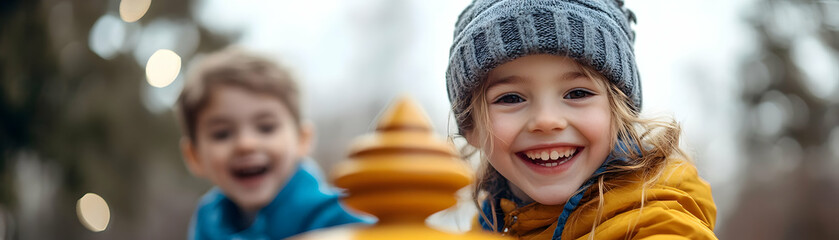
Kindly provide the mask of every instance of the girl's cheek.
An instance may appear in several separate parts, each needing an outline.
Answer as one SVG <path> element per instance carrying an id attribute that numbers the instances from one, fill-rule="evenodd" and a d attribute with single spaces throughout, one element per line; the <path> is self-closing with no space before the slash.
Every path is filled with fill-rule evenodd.
<path id="1" fill-rule="evenodd" d="M 595 122 L 591 123 L 597 125 L 592 127 L 597 131 L 595 134 L 599 135 L 601 140 L 605 140 L 610 141 L 612 136 L 615 132 L 613 128 L 612 119 L 611 113 L 607 109 L 598 113 L 599 117 L 597 117 Z"/>

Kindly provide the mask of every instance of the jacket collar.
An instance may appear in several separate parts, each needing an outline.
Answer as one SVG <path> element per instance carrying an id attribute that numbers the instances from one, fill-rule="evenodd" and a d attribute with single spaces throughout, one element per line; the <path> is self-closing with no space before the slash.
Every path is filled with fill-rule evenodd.
<path id="1" fill-rule="evenodd" d="M 288 221 L 284 219 L 290 216 L 304 217 L 316 210 L 318 204 L 326 199 L 334 198 L 335 194 L 324 185 L 318 183 L 322 175 L 313 161 L 307 159 L 303 159 L 296 164 L 292 175 L 288 181 L 268 205 L 259 210 L 252 223 L 245 227 L 241 222 L 242 212 L 235 204 L 216 187 L 206 194 L 199 205 L 198 213 L 193 221 L 201 232 L 201 236 L 207 235 L 213 238 L 226 239 L 231 238 L 260 239 L 283 238 L 299 233 L 306 223 L 302 221 Z M 282 223 L 282 227 L 276 227 L 276 223 Z M 196 236 L 196 232 L 189 235 Z"/>

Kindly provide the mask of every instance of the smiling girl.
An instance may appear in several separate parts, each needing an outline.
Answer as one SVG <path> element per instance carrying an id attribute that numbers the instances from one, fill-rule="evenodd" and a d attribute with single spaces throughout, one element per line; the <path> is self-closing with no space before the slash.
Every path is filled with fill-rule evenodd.
<path id="1" fill-rule="evenodd" d="M 524 239 L 628 239 L 661 238 L 716 239 L 713 233 L 716 211 L 708 184 L 701 179 L 687 155 L 679 149 L 680 127 L 672 121 L 640 119 L 641 89 L 633 48 L 634 33 L 630 26 L 635 16 L 618 1 L 607 0 L 587 1 L 572 0 L 556 1 L 485 1 L 477 0 L 464 10 L 457 22 L 447 75 L 447 84 L 460 135 L 464 136 L 470 145 L 480 150 L 483 165 L 473 194 L 482 211 L 478 219 L 481 228 Z"/>

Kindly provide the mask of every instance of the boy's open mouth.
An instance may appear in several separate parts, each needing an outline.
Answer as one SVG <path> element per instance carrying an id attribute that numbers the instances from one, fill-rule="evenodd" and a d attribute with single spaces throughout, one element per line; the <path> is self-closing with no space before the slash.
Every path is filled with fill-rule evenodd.
<path id="1" fill-rule="evenodd" d="M 239 167 L 232 169 L 232 174 L 236 179 L 243 180 L 251 179 L 259 177 L 265 175 L 270 169 L 270 165 L 264 165 L 260 166 Z"/>
<path id="2" fill-rule="evenodd" d="M 548 148 L 535 150 L 531 150 L 519 152 L 516 153 L 517 156 L 525 161 L 528 161 L 536 165 L 539 165 L 545 167 L 554 167 L 562 164 L 568 161 L 574 157 L 582 151 L 583 147 L 556 147 L 552 148 Z"/>

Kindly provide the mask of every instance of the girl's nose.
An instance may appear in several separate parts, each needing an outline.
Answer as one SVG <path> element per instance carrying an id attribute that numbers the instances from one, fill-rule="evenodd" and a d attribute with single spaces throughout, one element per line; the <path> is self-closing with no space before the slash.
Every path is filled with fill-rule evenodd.
<path id="1" fill-rule="evenodd" d="M 528 130 L 531 132 L 541 132 L 543 133 L 563 130 L 568 127 L 568 121 L 558 108 L 551 107 L 550 105 L 546 105 L 543 105 L 535 108 L 530 112 L 531 116 L 527 125 Z"/>

